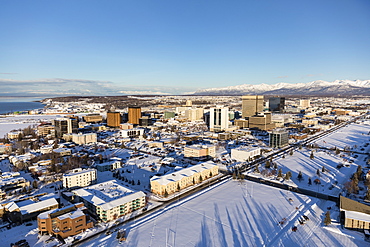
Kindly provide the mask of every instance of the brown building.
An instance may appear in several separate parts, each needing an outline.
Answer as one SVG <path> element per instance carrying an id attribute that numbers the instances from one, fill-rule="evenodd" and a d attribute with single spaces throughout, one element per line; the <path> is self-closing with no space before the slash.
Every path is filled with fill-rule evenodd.
<path id="1" fill-rule="evenodd" d="M 256 115 L 259 112 L 263 111 L 264 96 L 262 95 L 244 95 L 246 96 L 242 96 L 242 117 L 244 118 Z"/>
<path id="2" fill-rule="evenodd" d="M 128 123 L 135 124 L 139 124 L 139 120 L 141 117 L 141 107 L 129 107 L 128 110 Z"/>
<path id="3" fill-rule="evenodd" d="M 89 228 L 93 227 L 93 222 L 89 220 L 89 219 L 83 211 L 86 209 L 83 203 L 77 203 L 77 204 L 58 209 L 51 210 L 40 214 L 37 219 L 38 223 L 39 234 L 43 235 L 45 234 L 54 235 L 58 235 L 63 238 L 66 238 L 70 236 L 73 236 L 82 232 Z"/>
<path id="4" fill-rule="evenodd" d="M 119 112 L 107 112 L 107 126 L 112 127 L 119 127 L 121 122 L 121 116 Z"/>
<path id="5" fill-rule="evenodd" d="M 234 120 L 234 125 L 237 126 L 242 129 L 244 128 L 248 128 L 249 126 L 249 121 L 244 119 L 236 119 L 238 120 Z"/>
<path id="6" fill-rule="evenodd" d="M 44 136 L 42 137 L 49 135 L 49 134 L 53 136 L 55 135 L 55 126 L 50 124 L 48 125 L 41 125 L 37 127 L 39 137 L 40 136 Z"/>
<path id="7" fill-rule="evenodd" d="M 89 114 L 85 116 L 83 116 L 84 121 L 88 123 L 95 123 L 102 122 L 103 119 L 101 115 L 99 114 Z"/>
<path id="8" fill-rule="evenodd" d="M 266 130 L 273 129 L 275 126 L 275 124 L 271 122 L 271 113 L 268 112 L 264 112 L 257 115 L 249 117 L 249 128 L 257 128 L 261 130 Z"/>
<path id="9" fill-rule="evenodd" d="M 340 212 L 341 223 L 345 226 L 343 227 L 348 228 L 354 230 L 359 230 L 361 231 L 370 229 L 370 206 L 361 203 L 342 196 L 340 196 Z"/>

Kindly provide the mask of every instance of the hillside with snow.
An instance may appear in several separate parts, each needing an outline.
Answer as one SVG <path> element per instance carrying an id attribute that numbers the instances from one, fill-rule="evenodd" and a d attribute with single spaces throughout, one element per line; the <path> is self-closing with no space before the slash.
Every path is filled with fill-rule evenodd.
<path id="1" fill-rule="evenodd" d="M 339 96 L 343 95 L 347 96 L 356 95 L 370 95 L 370 80 L 337 80 L 330 82 L 319 80 L 306 83 L 297 83 L 293 84 L 287 83 L 279 83 L 270 85 L 266 84 L 253 85 L 247 84 L 218 88 L 203 89 L 195 92 L 194 95 L 243 95 L 254 94 L 277 95 L 324 95 Z"/>

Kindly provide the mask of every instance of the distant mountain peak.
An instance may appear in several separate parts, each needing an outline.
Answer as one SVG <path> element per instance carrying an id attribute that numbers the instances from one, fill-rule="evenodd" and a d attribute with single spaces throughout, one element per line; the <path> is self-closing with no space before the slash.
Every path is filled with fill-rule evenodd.
<path id="1" fill-rule="evenodd" d="M 238 95 L 255 94 L 278 95 L 334 95 L 332 96 L 341 95 L 370 95 L 370 80 L 336 80 L 332 82 L 317 80 L 306 83 L 296 83 L 294 84 L 281 82 L 276 84 L 258 84 L 260 85 L 244 84 L 235 86 L 231 86 L 219 88 L 213 88 L 200 90 L 193 93 L 196 95 Z"/>

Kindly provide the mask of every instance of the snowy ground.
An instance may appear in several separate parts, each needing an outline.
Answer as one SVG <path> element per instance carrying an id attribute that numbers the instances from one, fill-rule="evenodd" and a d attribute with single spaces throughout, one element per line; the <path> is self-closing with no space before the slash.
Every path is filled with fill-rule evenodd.
<path id="1" fill-rule="evenodd" d="M 320 138 L 313 143 L 315 143 L 322 147 L 332 148 L 335 147 L 342 149 L 345 147 L 352 147 L 356 145 L 361 145 L 361 144 L 370 140 L 370 136 L 368 135 L 370 130 L 370 125 L 364 124 L 350 124 L 327 136 Z"/>
<path id="2" fill-rule="evenodd" d="M 23 129 L 29 126 L 35 125 L 41 122 L 42 121 L 51 121 L 51 120 L 56 118 L 62 115 L 16 115 L 12 116 L 9 116 L 0 118 L 0 138 L 4 137 L 7 133 L 13 130 Z"/>
<path id="3" fill-rule="evenodd" d="M 326 228 L 322 223 L 324 214 L 329 206 L 333 208 L 332 215 L 336 217 L 334 203 L 325 201 L 247 181 L 242 183 L 235 181 L 229 181 L 206 192 L 202 192 L 176 204 L 170 206 L 157 213 L 152 217 L 147 217 L 129 225 L 122 226 L 128 233 L 126 241 L 120 246 L 264 246 L 369 246 L 370 244 L 364 241 L 361 233 L 343 230 L 336 223 Z M 116 246 L 118 242 L 114 234 L 108 236 L 102 235 L 80 246 Z M 297 219 L 304 214 L 311 219 L 304 225 L 300 225 Z M 294 226 L 298 227 L 297 233 L 290 230 Z"/>
<path id="4" fill-rule="evenodd" d="M 272 161 L 277 164 L 278 170 L 281 168 L 284 175 L 289 171 L 293 174 L 290 181 L 280 179 L 280 182 L 293 186 L 319 192 L 330 195 L 337 196 L 342 191 L 344 183 L 348 181 L 350 177 L 356 170 L 358 165 L 365 166 L 368 154 L 351 154 L 343 152 L 336 154 L 335 151 L 323 149 L 309 149 L 303 148 L 300 150 L 298 149 L 293 152 L 293 155 L 285 154 L 285 157 L 280 157 Z M 370 130 L 370 125 L 355 124 L 351 124 L 327 136 L 323 137 L 316 141 L 319 146 L 327 148 L 337 147 L 342 149 L 348 145 L 354 151 L 365 153 L 370 151 L 370 146 L 365 147 L 364 145 L 370 138 L 368 134 Z M 252 176 L 261 177 L 269 180 L 276 181 L 278 176 L 264 176 L 260 173 L 255 173 L 253 170 L 247 173 Z M 301 170 L 303 178 L 300 182 L 297 177 Z M 314 182 L 315 179 L 319 179 L 321 184 L 317 186 Z M 313 185 L 307 184 L 310 176 Z M 264 165 L 260 165 L 260 171 L 265 170 Z M 313 151 L 314 159 L 310 158 L 311 151 Z M 339 169 L 337 167 L 338 164 L 343 164 L 343 167 Z M 320 175 L 316 175 L 319 168 Z M 326 171 L 322 172 L 323 165 Z"/>

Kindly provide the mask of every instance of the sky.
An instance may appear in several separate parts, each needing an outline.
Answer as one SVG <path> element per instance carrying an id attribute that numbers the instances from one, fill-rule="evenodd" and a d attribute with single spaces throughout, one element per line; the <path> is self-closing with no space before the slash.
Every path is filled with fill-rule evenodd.
<path id="1" fill-rule="evenodd" d="M 178 1 L 150 0 L 115 0 L 105 1 L 83 0 L 46 1 L 32 0 L 0 0 L 0 95 L 111 95 L 134 94 L 181 94 L 193 92 L 200 89 L 231 86 L 246 84 L 304 83 L 316 80 L 370 80 L 370 1 L 366 0 L 281 0 L 241 1 L 195 0 Z"/>

